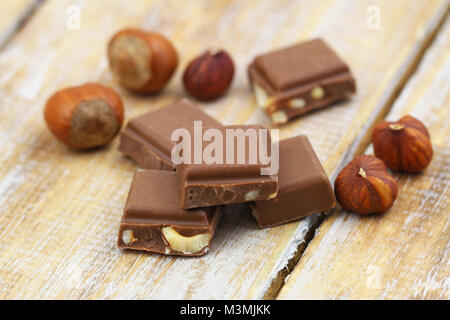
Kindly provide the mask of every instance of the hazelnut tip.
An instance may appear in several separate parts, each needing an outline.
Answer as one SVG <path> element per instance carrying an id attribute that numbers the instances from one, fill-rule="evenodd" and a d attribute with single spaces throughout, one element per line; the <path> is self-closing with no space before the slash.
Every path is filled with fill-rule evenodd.
<path id="1" fill-rule="evenodd" d="M 390 123 L 389 128 L 394 131 L 398 131 L 404 129 L 405 127 L 405 125 L 401 124 L 391 124 Z"/>
<path id="2" fill-rule="evenodd" d="M 362 168 L 360 168 L 358 174 L 364 178 L 365 180 L 366 176 L 366 173 L 364 169 Z"/>

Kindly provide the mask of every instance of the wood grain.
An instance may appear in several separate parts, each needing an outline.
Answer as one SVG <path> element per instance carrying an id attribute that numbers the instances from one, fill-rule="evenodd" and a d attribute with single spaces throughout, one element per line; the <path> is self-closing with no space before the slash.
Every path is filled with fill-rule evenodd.
<path id="1" fill-rule="evenodd" d="M 40 1 L 36 0 L 4 0 L 0 2 L 0 49 L 5 43 L 20 27 L 34 10 L 40 5 Z"/>
<path id="2" fill-rule="evenodd" d="M 403 115 L 410 114 L 422 120 L 429 127 L 435 154 L 430 166 L 421 174 L 404 174 L 398 173 L 394 175 L 399 184 L 399 195 L 393 207 L 385 215 L 361 217 L 344 211 L 333 214 L 320 227 L 318 232 L 280 293 L 279 299 L 402 299 L 406 298 L 419 299 L 450 299 L 449 239 L 450 201 L 450 19 L 447 19 L 445 26 L 427 53 L 424 60 L 401 94 L 387 118 L 392 121 L 399 119 Z M 372 153 L 371 145 L 365 152 Z"/>
<path id="3" fill-rule="evenodd" d="M 258 53 L 297 41 L 318 36 L 325 38 L 350 65 L 357 79 L 359 91 L 355 98 L 296 120 L 280 129 L 281 138 L 302 134 L 308 135 L 327 172 L 331 174 L 361 134 L 389 105 L 389 100 L 402 85 L 402 80 L 411 68 L 442 19 L 449 4 L 447 0 L 417 1 L 413 6 L 409 0 L 376 1 L 382 12 L 381 29 L 373 30 L 366 27 L 367 9 L 373 1 L 154 1 L 134 0 L 132 6 L 125 1 L 79 1 L 60 0 L 45 2 L 30 22 L 8 45 L 0 56 L 0 69 L 5 70 L 0 76 L 0 181 L 0 298 L 140 298 L 261 298 L 277 291 L 288 263 L 304 246 L 305 238 L 312 233 L 320 217 L 316 215 L 296 223 L 259 231 L 249 212 L 237 209 L 226 212 L 209 254 L 201 258 L 175 258 L 116 249 L 117 232 L 130 181 L 137 164 L 119 154 L 116 141 L 106 148 L 91 152 L 73 152 L 57 142 L 45 127 L 41 112 L 46 100 L 58 88 L 90 81 L 98 81 L 117 89 L 125 103 L 127 119 L 171 102 L 185 95 L 180 80 L 182 69 L 193 56 L 212 45 L 224 47 L 232 53 L 237 69 L 232 88 L 224 98 L 202 106 L 206 112 L 227 124 L 256 122 L 265 124 L 269 121 L 255 106 L 250 95 L 246 75 L 246 65 Z M 105 54 L 106 41 L 116 30 L 131 25 L 159 31 L 172 39 L 180 54 L 181 62 L 174 79 L 161 95 L 148 97 L 133 95 L 119 87 L 109 71 Z M 67 7 L 77 5 L 81 12 L 81 29 L 67 29 Z"/>

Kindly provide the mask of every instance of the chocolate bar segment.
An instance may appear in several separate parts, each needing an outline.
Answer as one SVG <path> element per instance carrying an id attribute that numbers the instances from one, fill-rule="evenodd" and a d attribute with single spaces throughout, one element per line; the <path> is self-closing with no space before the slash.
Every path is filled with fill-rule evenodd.
<path id="1" fill-rule="evenodd" d="M 270 157 L 271 153 L 271 146 L 270 131 L 265 127 L 258 125 L 238 125 L 229 126 L 219 129 L 223 138 L 223 150 L 221 163 L 216 162 L 208 164 L 204 162 L 200 164 L 190 163 L 183 163 L 177 166 L 178 183 L 181 205 L 184 208 L 206 207 L 231 203 L 247 202 L 257 200 L 270 199 L 275 197 L 278 189 L 278 178 L 276 173 L 269 175 L 263 175 L 261 169 L 270 167 L 270 159 L 261 157 L 261 148 L 265 148 L 264 153 Z M 246 143 L 242 144 L 245 154 L 239 162 L 238 155 L 238 143 L 240 139 Z M 227 149 L 235 151 L 233 161 L 227 161 Z M 204 143 L 202 151 L 207 147 Z M 234 135 L 227 135 L 232 131 Z M 254 148 L 249 145 L 253 144 Z"/>
<path id="2" fill-rule="evenodd" d="M 138 170 L 133 179 L 129 193 L 119 231 L 118 247 L 152 252 L 170 255 L 199 256 L 205 254 L 208 250 L 221 214 L 220 207 L 214 207 L 185 210 L 180 208 L 178 194 L 176 185 L 177 181 L 176 173 L 169 171 L 147 170 Z"/>
<path id="3" fill-rule="evenodd" d="M 296 136 L 279 142 L 280 161 L 279 176 L 279 188 L 277 197 L 271 200 L 265 201 L 257 201 L 251 204 L 252 212 L 261 228 L 274 226 L 297 220 L 311 214 L 332 209 L 336 204 L 336 200 L 328 178 L 317 157 L 307 137 L 305 136 Z"/>
<path id="4" fill-rule="evenodd" d="M 119 150 L 139 163 L 143 169 L 175 170 L 175 166 L 171 160 L 171 151 L 173 144 L 171 141 L 171 135 L 174 129 L 190 126 L 194 126 L 194 121 L 202 121 L 204 126 L 217 127 L 223 126 L 217 121 L 209 116 L 198 107 L 187 99 L 182 99 L 174 104 L 152 111 L 130 120 L 128 124 L 121 134 L 121 138 Z"/>
<path id="5" fill-rule="evenodd" d="M 257 105 L 265 110 L 271 117 L 273 122 L 277 124 L 283 124 L 295 117 L 323 107 L 337 101 L 348 97 L 356 92 L 356 84 L 349 68 L 331 49 L 322 39 L 316 39 L 259 56 L 252 62 L 248 69 L 250 80 Z"/>

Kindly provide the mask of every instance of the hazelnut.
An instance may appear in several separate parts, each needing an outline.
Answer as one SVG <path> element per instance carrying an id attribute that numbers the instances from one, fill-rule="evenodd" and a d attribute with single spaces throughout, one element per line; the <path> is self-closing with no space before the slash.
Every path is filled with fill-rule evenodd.
<path id="1" fill-rule="evenodd" d="M 161 229 L 165 240 L 169 246 L 169 248 L 166 248 L 166 254 L 168 254 L 173 250 L 187 254 L 195 254 L 200 252 L 205 249 L 208 245 L 210 241 L 211 237 L 211 233 L 204 233 L 195 235 L 188 237 L 182 235 L 175 230 L 171 227 L 165 227 Z"/>
<path id="2" fill-rule="evenodd" d="M 183 76 L 183 82 L 186 89 L 190 95 L 199 100 L 210 100 L 218 98 L 226 92 L 230 85 L 234 75 L 234 65 L 230 56 L 223 50 L 219 50 L 214 52 L 208 51 L 191 61 L 188 65 Z"/>
<path id="3" fill-rule="evenodd" d="M 270 105 L 271 99 L 265 90 L 257 84 L 254 84 L 253 87 L 254 96 L 258 107 L 264 109 L 268 107 Z"/>
<path id="4" fill-rule="evenodd" d="M 411 116 L 407 115 L 396 122 L 392 122 L 384 121 L 376 125 L 372 132 L 372 140 L 375 155 L 385 162 L 390 169 L 415 173 L 424 170 L 429 164 L 432 158 L 433 150 L 428 131 L 421 121 Z"/>
<path id="5" fill-rule="evenodd" d="M 258 198 L 259 194 L 259 190 L 253 190 L 246 193 L 245 198 L 246 201 L 252 201 Z"/>
<path id="6" fill-rule="evenodd" d="M 108 56 L 111 67 L 114 73 L 122 85 L 130 90 L 142 93 L 151 93 L 159 91 L 165 86 L 172 76 L 178 64 L 178 58 L 176 50 L 173 46 L 166 38 L 159 34 L 138 29 L 124 29 L 115 34 L 110 41 L 108 48 Z"/>
<path id="7" fill-rule="evenodd" d="M 47 100 L 44 112 L 45 120 L 50 131 L 62 142 L 74 149 L 88 149 L 104 145 L 111 141 L 119 131 L 123 121 L 124 113 L 122 102 L 120 98 L 114 91 L 99 84 L 91 83 L 83 85 L 64 89 L 57 92 Z"/>
<path id="8" fill-rule="evenodd" d="M 345 167 L 339 174 L 335 182 L 335 194 L 340 204 L 347 210 L 363 215 L 374 213 L 384 213 L 391 207 L 397 196 L 398 188 L 397 184 L 393 177 L 389 174 L 383 161 L 371 155 L 358 156 Z"/>
<path id="9" fill-rule="evenodd" d="M 268 200 L 273 199 L 277 197 L 277 192 L 273 192 L 275 193 L 270 194 L 267 199 Z"/>

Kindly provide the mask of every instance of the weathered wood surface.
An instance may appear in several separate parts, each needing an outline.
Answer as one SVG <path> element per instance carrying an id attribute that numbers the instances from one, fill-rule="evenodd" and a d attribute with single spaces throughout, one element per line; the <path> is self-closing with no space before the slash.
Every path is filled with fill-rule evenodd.
<path id="1" fill-rule="evenodd" d="M 392 209 L 382 216 L 361 217 L 342 211 L 335 213 L 324 221 L 282 290 L 278 298 L 283 299 L 302 299 L 306 298 L 321 299 L 401 299 L 405 298 L 420 299 L 450 299 L 449 239 L 450 195 L 450 18 L 446 24 L 427 53 L 418 70 L 410 80 L 387 117 L 388 120 L 398 120 L 402 115 L 410 114 L 422 120 L 429 127 L 435 154 L 430 166 L 421 174 L 402 174 L 398 173 L 394 175 L 399 184 L 399 195 Z M 373 154 L 371 146 L 365 152 Z"/>
<path id="2" fill-rule="evenodd" d="M 0 47 L 10 38 L 25 21 L 29 16 L 34 9 L 39 5 L 39 1 L 35 0 L 10 0 L 6 1 L 0 1 Z"/>
<path id="3" fill-rule="evenodd" d="M 349 64 L 357 78 L 359 92 L 354 99 L 301 118 L 281 128 L 281 138 L 303 133 L 308 135 L 327 172 L 332 175 L 339 163 L 354 150 L 366 130 L 389 106 L 398 89 L 402 86 L 445 14 L 449 0 L 417 1 L 412 6 L 410 0 L 376 1 L 382 13 L 380 29 L 367 28 L 369 1 L 163 1 L 134 1 L 132 6 L 126 1 L 97 0 L 89 1 L 49 0 L 44 3 L 24 29 L 16 35 L 0 55 L 0 156 L 0 298 L 258 298 L 272 296 L 282 281 L 280 270 L 284 270 L 318 220 L 317 215 L 296 223 L 258 231 L 250 213 L 240 211 L 228 212 L 221 223 L 210 253 L 201 259 L 175 258 L 116 249 L 117 232 L 131 177 L 137 165 L 117 152 L 117 139 L 108 147 L 99 151 L 80 153 L 70 151 L 51 136 L 42 119 L 42 110 L 46 100 L 56 89 L 89 81 L 98 81 L 116 88 L 125 102 L 127 119 L 185 96 L 180 79 L 183 67 L 194 55 L 211 46 L 224 47 L 232 53 L 238 71 L 228 96 L 213 103 L 202 105 L 207 112 L 225 123 L 268 122 L 252 101 L 247 82 L 246 66 L 255 54 L 300 40 L 322 35 Z M 108 69 L 105 51 L 106 41 L 118 29 L 129 24 L 160 31 L 174 41 L 181 58 L 180 67 L 167 89 L 160 96 L 146 97 L 130 94 L 118 86 Z M 67 10 L 71 4 L 81 8 L 81 28 L 69 29 Z"/>

